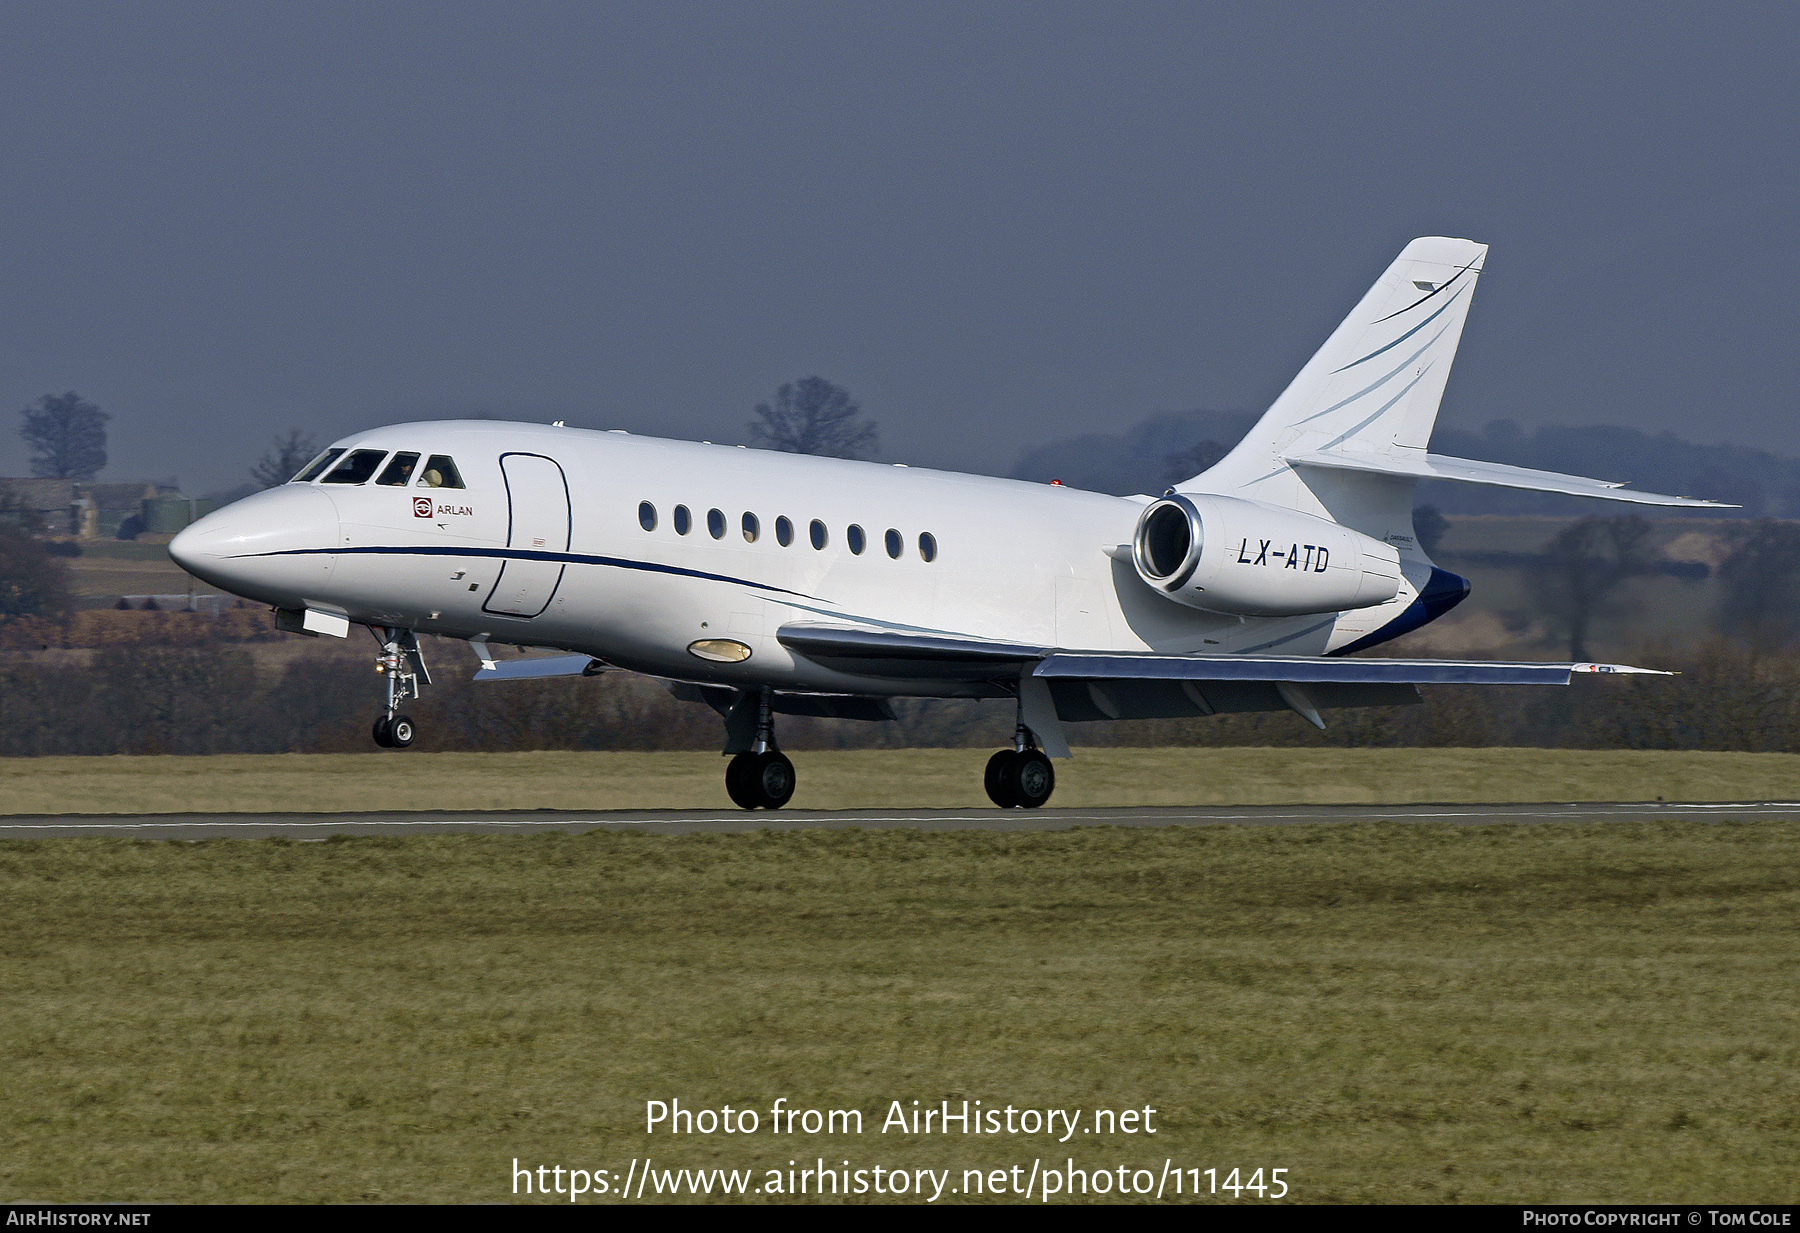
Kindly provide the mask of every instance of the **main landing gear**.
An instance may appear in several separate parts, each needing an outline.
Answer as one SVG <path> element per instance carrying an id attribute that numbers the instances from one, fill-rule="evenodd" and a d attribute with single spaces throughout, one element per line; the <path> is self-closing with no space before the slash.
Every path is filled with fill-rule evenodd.
<path id="1" fill-rule="evenodd" d="M 791 798 L 796 785 L 796 774 L 792 762 L 776 748 L 769 692 L 766 688 L 757 695 L 756 730 L 750 749 L 737 753 L 728 764 L 725 777 L 727 791 L 734 803 L 747 810 L 782 808 Z"/>
<path id="2" fill-rule="evenodd" d="M 1034 747 L 1034 736 L 1021 720 L 1015 727 L 1015 748 L 996 752 L 989 760 L 984 777 L 984 786 L 990 799 L 1001 808 L 1037 808 L 1047 802 L 1054 790 L 1055 778 L 1051 761 L 1041 749 Z"/>
<path id="3" fill-rule="evenodd" d="M 421 685 L 432 683 L 413 630 L 384 627 L 377 632 L 372 626 L 371 630 L 383 646 L 376 662 L 376 671 L 386 678 L 386 713 L 374 722 L 372 733 L 375 744 L 388 748 L 406 748 L 412 744 L 416 734 L 416 725 L 410 716 L 397 712 L 408 699 L 420 697 Z"/>

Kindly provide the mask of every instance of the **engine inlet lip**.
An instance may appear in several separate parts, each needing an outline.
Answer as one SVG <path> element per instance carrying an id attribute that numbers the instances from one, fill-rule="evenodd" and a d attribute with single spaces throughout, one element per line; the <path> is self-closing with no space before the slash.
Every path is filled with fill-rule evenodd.
<path id="1" fill-rule="evenodd" d="M 1203 548 L 1203 526 L 1198 509 L 1186 496 L 1176 494 L 1158 500 L 1149 505 L 1140 516 L 1133 538 L 1134 563 L 1140 576 L 1146 583 L 1170 593 L 1180 590 L 1192 577 L 1198 566 Z M 1160 576 L 1151 568 L 1146 542 L 1146 529 L 1156 512 L 1169 506 L 1182 511 L 1188 524 L 1189 542 L 1187 551 L 1180 565 L 1168 576 Z"/>

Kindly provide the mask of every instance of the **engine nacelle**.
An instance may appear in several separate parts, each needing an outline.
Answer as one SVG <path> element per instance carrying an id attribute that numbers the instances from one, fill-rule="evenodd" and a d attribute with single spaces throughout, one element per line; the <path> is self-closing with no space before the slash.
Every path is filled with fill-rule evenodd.
<path id="1" fill-rule="evenodd" d="M 1153 502 L 1141 513 L 1133 538 L 1133 561 L 1142 580 L 1179 603 L 1198 609 L 1232 615 L 1280 616 L 1343 611 L 1382 604 L 1397 595 L 1401 580 L 1397 551 L 1390 545 L 1325 519 L 1231 497 L 1175 494 Z"/>

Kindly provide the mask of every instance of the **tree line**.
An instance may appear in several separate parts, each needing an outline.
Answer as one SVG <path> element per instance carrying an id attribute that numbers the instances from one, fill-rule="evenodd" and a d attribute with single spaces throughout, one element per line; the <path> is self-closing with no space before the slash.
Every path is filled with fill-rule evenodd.
<path id="1" fill-rule="evenodd" d="M 1585 677 L 1566 687 L 1427 687 L 1420 706 L 1327 711 L 1328 728 L 1320 732 L 1289 712 L 1070 725 L 1076 744 L 1137 746 L 1452 747 L 1800 751 L 1800 648 L 1763 649 L 1720 637 L 1690 651 L 1645 651 L 1640 662 L 1681 673 L 1674 677 Z M 378 707 L 372 677 L 362 660 L 305 658 L 266 668 L 242 647 L 118 645 L 97 649 L 89 662 L 0 662 L 0 756 L 321 752 L 373 752 L 368 726 Z M 422 730 L 416 749 L 449 751 L 582 750 L 717 750 L 722 724 L 708 706 L 677 701 L 657 682 L 623 673 L 545 681 L 477 682 L 445 670 L 423 699 L 409 708 Z M 1010 740 L 1014 711 L 1010 702 L 906 700 L 897 705 L 900 721 L 885 723 L 783 717 L 780 734 L 786 748 L 993 747 Z"/>
<path id="2" fill-rule="evenodd" d="M 746 430 L 753 445 L 778 451 L 844 458 L 869 458 L 879 451 L 879 426 L 864 418 L 861 406 L 846 389 L 820 377 L 812 376 L 781 385 L 772 401 L 756 404 Z M 320 449 L 314 436 L 294 427 L 284 436 L 277 436 L 249 473 L 256 484 L 265 489 L 287 483 Z"/>

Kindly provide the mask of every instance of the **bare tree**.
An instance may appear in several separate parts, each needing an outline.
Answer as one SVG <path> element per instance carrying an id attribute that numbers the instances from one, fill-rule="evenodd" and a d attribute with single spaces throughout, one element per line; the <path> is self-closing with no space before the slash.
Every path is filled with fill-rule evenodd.
<path id="1" fill-rule="evenodd" d="M 1649 542 L 1650 525 L 1634 515 L 1607 519 L 1588 517 L 1566 527 L 1545 546 L 1538 567 L 1527 573 L 1528 587 L 1542 610 L 1567 635 L 1571 660 L 1588 660 L 1588 641 L 1595 618 L 1622 614 L 1632 606 L 1621 588 L 1628 580 L 1653 572 L 1654 563 Z"/>
<path id="2" fill-rule="evenodd" d="M 318 451 L 313 436 L 302 433 L 299 428 L 291 428 L 286 437 L 275 437 L 271 448 L 250 471 L 251 477 L 265 489 L 281 485 L 291 479 Z"/>
<path id="3" fill-rule="evenodd" d="M 85 401 L 74 391 L 60 395 L 46 395 L 23 411 L 24 424 L 19 433 L 35 452 L 30 461 L 34 476 L 83 481 L 91 480 L 107 463 L 105 426 L 111 417 L 96 405 Z"/>
<path id="4" fill-rule="evenodd" d="M 13 496 L 0 494 L 0 626 L 15 617 L 32 616 L 65 617 L 70 606 L 69 572 L 66 565 L 50 556 L 43 541 L 35 537 L 42 531 L 42 523 L 35 511 Z"/>
<path id="5" fill-rule="evenodd" d="M 753 442 L 780 451 L 847 458 L 864 458 L 878 452 L 878 427 L 861 419 L 861 408 L 845 389 L 816 376 L 780 386 L 773 404 L 760 404 L 754 409 L 758 418 L 748 423 Z"/>
<path id="6" fill-rule="evenodd" d="M 1194 477 L 1210 469 L 1229 453 L 1230 447 L 1208 438 L 1189 450 L 1165 456 L 1164 480 L 1165 484 L 1173 485 Z"/>
<path id="7" fill-rule="evenodd" d="M 1416 507 L 1413 512 L 1414 533 L 1419 549 L 1428 556 L 1434 552 L 1449 528 L 1449 521 L 1436 506 L 1427 504 Z"/>
<path id="8" fill-rule="evenodd" d="M 1766 519 L 1757 522 L 1749 534 L 1718 567 L 1721 596 L 1719 610 L 1720 624 L 1728 631 L 1742 637 L 1759 649 L 1776 649 L 1800 637 L 1800 525 Z"/>

